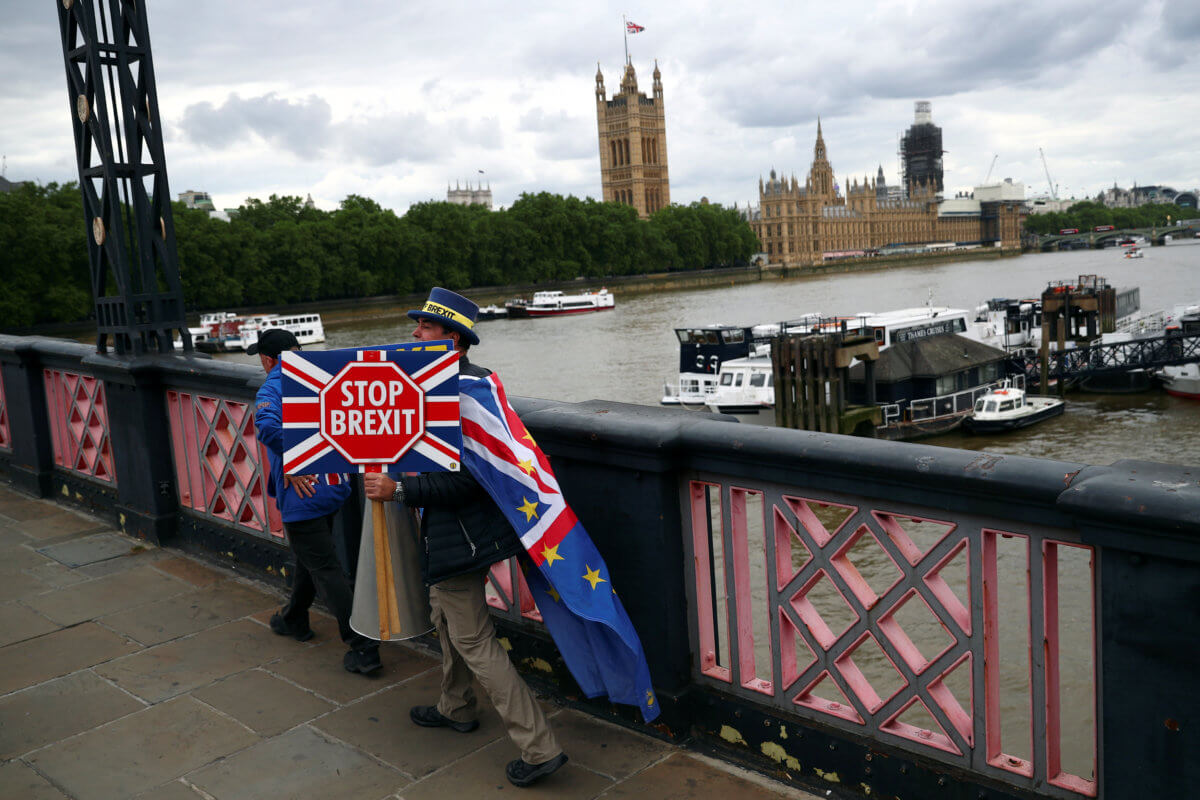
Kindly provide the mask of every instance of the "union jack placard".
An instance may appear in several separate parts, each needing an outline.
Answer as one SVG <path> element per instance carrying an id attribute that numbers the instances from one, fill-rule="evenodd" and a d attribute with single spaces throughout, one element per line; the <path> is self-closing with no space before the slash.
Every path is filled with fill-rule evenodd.
<path id="1" fill-rule="evenodd" d="M 457 471 L 460 467 L 462 449 L 458 384 L 459 354 L 451 348 L 452 343 L 415 343 L 400 345 L 321 351 L 286 351 L 282 357 L 284 473 L 291 474 L 354 472 L 406 472 Z"/>

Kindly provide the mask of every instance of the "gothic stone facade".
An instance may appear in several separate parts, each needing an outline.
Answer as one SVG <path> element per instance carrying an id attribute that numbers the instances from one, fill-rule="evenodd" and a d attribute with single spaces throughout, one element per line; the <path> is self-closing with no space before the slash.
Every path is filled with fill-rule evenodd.
<path id="1" fill-rule="evenodd" d="M 772 169 L 768 182 L 759 181 L 760 214 L 750 222 L 770 263 L 791 266 L 816 265 L 830 258 L 864 254 L 889 246 L 952 242 L 994 246 L 997 241 L 1002 249 L 1020 249 L 1020 202 L 983 202 L 979 214 L 939 215 L 937 198 L 932 190 L 922 185 L 909 187 L 908 197 L 891 197 L 878 191 L 876 181 L 854 179 L 839 196 L 818 121 L 814 158 L 807 181 L 801 186 L 795 177 L 779 179 Z"/>
<path id="2" fill-rule="evenodd" d="M 664 103 L 661 75 L 656 62 L 653 74 L 653 98 L 639 92 L 635 71 L 631 63 L 627 63 L 619 92 L 607 100 L 603 77 L 598 65 L 596 77 L 596 97 L 603 201 L 626 203 L 634 207 L 643 220 L 670 203 Z"/>

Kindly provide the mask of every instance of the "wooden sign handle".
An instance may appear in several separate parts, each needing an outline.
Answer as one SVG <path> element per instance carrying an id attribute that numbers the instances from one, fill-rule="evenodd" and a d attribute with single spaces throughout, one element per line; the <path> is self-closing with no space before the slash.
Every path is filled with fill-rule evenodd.
<path id="1" fill-rule="evenodd" d="M 376 574 L 376 580 L 380 641 L 389 641 L 394 633 L 399 633 L 400 623 L 394 588 L 394 572 L 391 562 L 391 551 L 387 536 L 386 513 L 384 501 L 371 500 Z M 366 472 L 382 473 L 382 466 L 367 466 Z"/>

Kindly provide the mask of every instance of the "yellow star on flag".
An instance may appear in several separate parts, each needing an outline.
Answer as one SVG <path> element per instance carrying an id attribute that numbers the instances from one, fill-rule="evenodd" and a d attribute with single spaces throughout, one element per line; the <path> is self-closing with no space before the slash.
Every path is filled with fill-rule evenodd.
<path id="1" fill-rule="evenodd" d="M 534 471 L 532 459 L 518 461 L 518 467 L 528 475 L 532 475 Z"/>
<path id="2" fill-rule="evenodd" d="M 582 578 L 591 584 L 591 587 L 594 591 L 598 583 L 602 582 L 606 582 L 606 580 L 600 577 L 598 570 L 593 570 L 590 566 L 585 564 L 586 574 Z"/>
<path id="3" fill-rule="evenodd" d="M 521 439 L 528 440 L 530 444 L 536 447 L 536 443 L 534 439 L 527 429 Z"/>
<path id="4" fill-rule="evenodd" d="M 537 501 L 532 501 L 523 496 L 524 505 L 517 507 L 518 511 L 525 513 L 527 522 L 534 518 L 538 517 L 537 511 L 538 505 Z"/>
<path id="5" fill-rule="evenodd" d="M 553 598 L 556 603 L 561 602 L 561 598 L 559 594 L 555 588 L 551 586 L 548 588 L 547 593 Z"/>
<path id="6" fill-rule="evenodd" d="M 557 560 L 564 560 L 563 556 L 557 554 L 558 545 L 551 547 L 544 547 L 542 553 L 545 563 L 547 567 L 551 566 Z"/>

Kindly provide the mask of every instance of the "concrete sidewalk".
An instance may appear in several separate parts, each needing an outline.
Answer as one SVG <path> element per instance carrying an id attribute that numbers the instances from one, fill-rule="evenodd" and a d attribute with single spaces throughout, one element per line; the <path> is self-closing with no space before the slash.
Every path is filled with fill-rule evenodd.
<path id="1" fill-rule="evenodd" d="M 383 646 L 383 674 L 368 679 L 342 670 L 343 647 L 331 618 L 314 613 L 315 640 L 303 644 L 273 635 L 265 623 L 284 598 L 279 590 L 172 550 L 154 548 L 120 534 L 108 524 L 0 486 L 0 798 L 158 798 L 162 800 L 260 798 L 517 798 L 810 798 L 783 785 L 545 701 L 554 728 L 571 760 L 564 768 L 531 789 L 517 789 L 504 779 L 504 765 L 518 755 L 489 705 L 473 734 L 417 728 L 408 719 L 409 706 L 436 701 L 440 663 L 423 651 L 400 643 Z"/>

